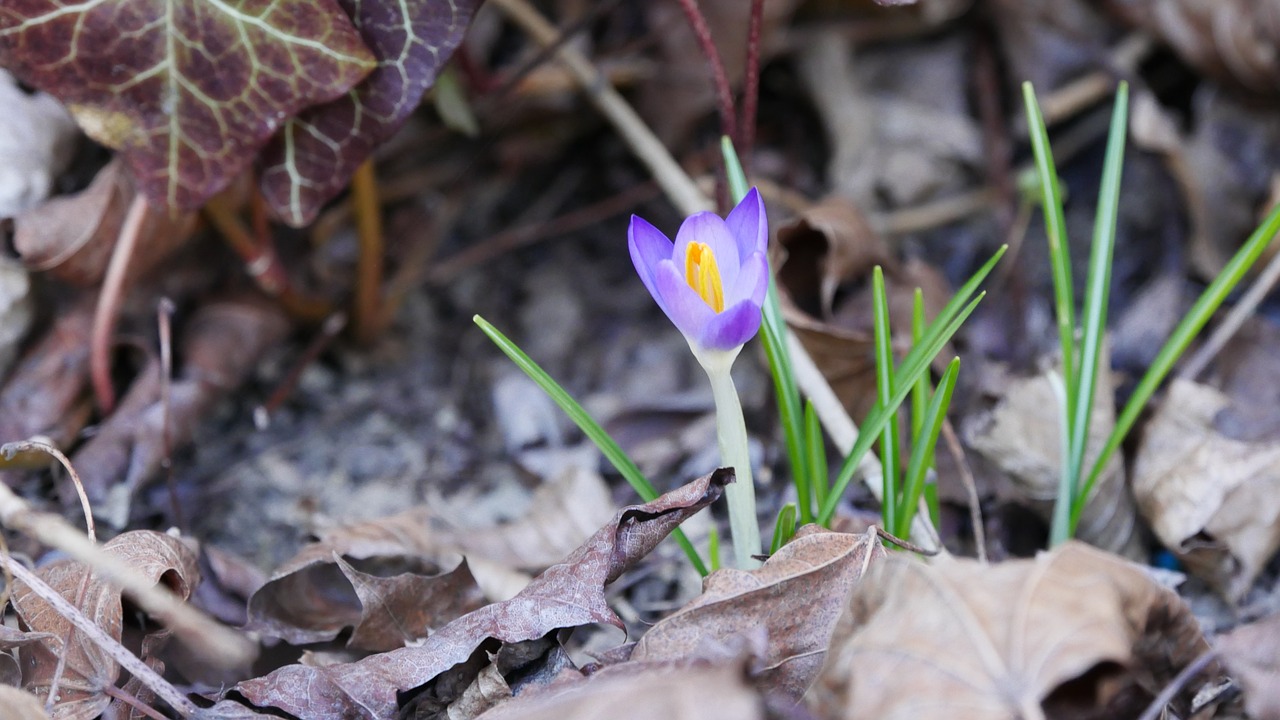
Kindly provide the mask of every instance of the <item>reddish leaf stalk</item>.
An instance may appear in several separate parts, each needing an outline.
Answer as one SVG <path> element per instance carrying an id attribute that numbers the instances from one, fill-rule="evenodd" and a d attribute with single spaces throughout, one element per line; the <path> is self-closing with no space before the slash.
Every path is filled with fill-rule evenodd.
<path id="1" fill-rule="evenodd" d="M 284 266 L 276 252 L 269 233 L 265 233 L 256 239 L 250 234 L 237 214 L 226 202 L 221 195 L 206 204 L 203 210 L 205 216 L 226 242 L 242 259 L 248 272 L 260 289 L 279 300 L 290 315 L 308 322 L 318 322 L 332 312 L 327 302 L 304 296 L 294 290 Z"/>
<path id="2" fill-rule="evenodd" d="M 751 156 L 756 127 L 760 76 L 760 38 L 762 33 L 764 0 L 752 0 L 748 32 L 744 84 L 739 128 L 740 136 L 736 138 L 739 156 L 746 174 L 750 175 Z"/>
<path id="3" fill-rule="evenodd" d="M 115 247 L 112 252 L 96 306 L 90 341 L 90 375 L 95 397 L 100 410 L 105 415 L 114 409 L 116 398 L 111 376 L 111 360 L 112 340 L 121 302 L 129 264 L 141 234 L 150 207 L 143 193 L 138 193 L 130 204 Z"/>
<path id="4" fill-rule="evenodd" d="M 356 219 L 359 248 L 353 318 L 354 331 L 358 341 L 367 344 L 375 339 L 382 325 L 382 304 L 381 299 L 383 272 L 384 240 L 377 181 L 373 160 L 366 160 L 355 173 L 351 183 L 353 211 Z"/>
<path id="5" fill-rule="evenodd" d="M 719 114 L 721 119 L 722 133 L 737 140 L 734 100 L 733 95 L 721 57 L 715 45 L 705 18 L 695 0 L 678 0 L 710 68 L 717 97 Z"/>

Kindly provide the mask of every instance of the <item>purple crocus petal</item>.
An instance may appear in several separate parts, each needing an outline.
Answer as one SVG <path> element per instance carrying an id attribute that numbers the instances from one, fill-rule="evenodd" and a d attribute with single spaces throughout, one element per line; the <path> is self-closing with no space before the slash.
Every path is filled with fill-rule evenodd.
<path id="1" fill-rule="evenodd" d="M 657 266 L 655 274 L 656 293 L 655 298 L 669 318 L 684 335 L 691 338 L 698 338 L 704 328 L 716 314 L 687 282 L 683 273 L 672 260 L 663 260 Z"/>
<path id="2" fill-rule="evenodd" d="M 739 272 L 740 260 L 736 242 L 730 233 L 723 219 L 711 212 L 699 212 L 686 218 L 677 232 L 672 258 L 680 269 L 684 269 L 689 245 L 694 242 L 704 243 L 711 249 L 718 267 L 723 287 L 733 286 Z"/>
<path id="3" fill-rule="evenodd" d="M 764 254 L 760 252 L 755 252 L 747 256 L 742 265 L 741 269 L 734 286 L 725 288 L 725 300 L 726 306 L 732 306 L 742 301 L 747 300 L 758 306 L 762 305 L 768 285 L 768 266 Z"/>
<path id="4" fill-rule="evenodd" d="M 755 252 L 765 252 L 768 235 L 767 218 L 763 202 L 757 189 L 753 187 L 744 197 L 742 201 L 730 212 L 725 221 L 728 230 L 737 242 L 740 258 L 744 258 Z"/>
<path id="5" fill-rule="evenodd" d="M 632 261 L 648 292 L 662 305 L 655 280 L 656 268 L 660 261 L 671 259 L 673 247 L 672 242 L 659 230 L 651 224 L 638 216 L 632 215 L 628 231 L 628 245 Z"/>
<path id="6" fill-rule="evenodd" d="M 742 345 L 752 338 L 758 331 L 761 323 L 761 305 L 745 300 L 714 316 L 703 326 L 701 331 L 695 338 L 698 345 L 704 348 L 718 350 L 729 350 Z"/>

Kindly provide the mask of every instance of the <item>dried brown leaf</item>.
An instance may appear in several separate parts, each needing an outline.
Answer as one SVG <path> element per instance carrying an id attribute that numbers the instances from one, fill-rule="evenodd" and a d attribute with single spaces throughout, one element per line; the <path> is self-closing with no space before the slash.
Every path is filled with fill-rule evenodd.
<path id="1" fill-rule="evenodd" d="M 445 626 L 420 645 L 370 657 L 355 663 L 323 667 L 287 666 L 267 676 L 241 683 L 235 690 L 256 707 L 269 707 L 313 720 L 336 718 L 394 718 L 401 695 L 439 679 L 442 686 L 435 689 L 434 697 L 445 705 L 461 694 L 479 671 L 492 638 L 506 647 L 544 637 L 553 631 L 593 623 L 622 624 L 608 607 L 603 588 L 646 555 L 681 522 L 721 496 L 724 484 L 732 479 L 731 471 L 719 470 L 643 505 L 626 507 L 564 561 L 548 569 L 515 598 L 474 611 Z M 460 665 L 445 681 L 440 676 Z"/>
<path id="2" fill-rule="evenodd" d="M 1033 376 L 1008 378 L 1003 382 L 998 402 L 989 412 L 973 417 L 964 430 L 971 447 L 1005 473 L 1010 478 L 1010 493 L 1017 502 L 1028 506 L 1048 522 L 1051 515 L 1062 470 L 1061 411 L 1049 370 Z M 1118 457 L 1113 457 L 1100 476 L 1081 517 L 1076 537 L 1105 549 L 1134 558 L 1141 557 L 1143 551 L 1136 529 L 1136 508 L 1124 480 L 1123 467 Z M 1096 388 L 1085 458 L 1087 468 L 1097 455 L 1114 425 L 1113 387 L 1111 374 L 1104 363 Z"/>
<path id="3" fill-rule="evenodd" d="M 990 565 L 968 560 L 941 559 L 930 565 L 904 556 L 892 556 L 874 565 L 853 591 L 848 609 L 837 625 L 824 667 L 808 699 L 823 718 L 890 718 L 972 720 L 993 718 L 1103 718 L 1136 717 L 1154 694 L 1208 647 L 1192 614 L 1175 593 L 1155 583 L 1139 566 L 1074 541 L 1036 558 Z"/>
<path id="4" fill-rule="evenodd" d="M 1244 705 L 1249 717 L 1255 720 L 1280 720 L 1280 614 L 1273 614 L 1259 621 L 1237 627 L 1230 632 L 1215 638 L 1214 645 L 1229 673 L 1244 691 Z"/>
<path id="5" fill-rule="evenodd" d="M 798 700 L 818 674 L 835 623 L 847 602 L 848 594 L 868 567 L 885 553 L 874 531 L 861 535 L 832 532 L 809 525 L 757 570 L 722 569 L 706 578 L 702 595 L 658 623 L 643 636 L 630 655 L 632 662 L 722 658 L 732 636 L 766 632 L 767 647 L 761 659 L 764 669 L 754 684 Z"/>
<path id="6" fill-rule="evenodd" d="M 15 217 L 14 245 L 29 268 L 49 272 L 64 281 L 81 286 L 95 285 L 102 280 L 122 227 L 125 213 L 137 192 L 133 182 L 122 162 L 117 157 L 100 170 L 89 187 L 79 193 L 56 197 Z M 195 215 L 152 208 L 146 214 L 139 235 L 139 244 L 129 268 L 130 277 L 136 277 L 155 267 L 186 241 L 195 226 Z"/>
<path id="7" fill-rule="evenodd" d="M 553 684 L 541 692 L 527 692 L 481 715 L 481 720 L 594 720 L 607 717 L 611 720 L 648 720 L 652 718 L 675 720 L 751 720 L 765 717 L 763 705 L 757 692 L 748 685 L 742 661 L 728 663 L 690 663 L 686 662 L 632 663 L 606 668 L 584 679 Z"/>
<path id="8" fill-rule="evenodd" d="M 1167 43 L 1190 64 L 1216 78 L 1264 95 L 1273 96 L 1280 92 L 1280 3 L 1276 0 L 1108 0 L 1109 5 L 1130 22 L 1152 33 Z"/>
<path id="9" fill-rule="evenodd" d="M 1233 438 L 1215 427 L 1215 421 L 1232 405 L 1229 398 L 1213 388 L 1177 378 L 1170 385 L 1166 397 L 1147 425 L 1133 465 L 1133 493 L 1143 514 L 1162 543 L 1177 554 L 1191 571 L 1233 601 L 1241 598 L 1280 545 L 1280 474 L 1275 470 L 1280 462 L 1280 442 L 1270 439 L 1249 441 Z"/>
<path id="10" fill-rule="evenodd" d="M 85 413 L 76 411 L 75 404 L 87 386 L 89 345 L 93 314 L 93 304 L 82 303 L 60 311 L 48 332 L 31 347 L 21 359 L 0 390 L 0 437 L 11 440 L 43 436 L 59 447 L 67 447 L 86 421 Z"/>
<path id="11" fill-rule="evenodd" d="M 830 197 L 778 230 L 778 243 L 785 255 L 781 262 L 775 261 L 784 312 L 788 322 L 854 419 L 865 416 L 875 399 L 873 328 L 870 274 L 874 266 L 881 265 L 885 271 L 891 323 L 897 348 L 908 348 L 915 287 L 922 288 L 928 317 L 936 316 L 952 293 L 942 273 L 918 260 L 899 264 L 855 204 L 841 197 Z"/>
<path id="12" fill-rule="evenodd" d="M 456 565 L 458 553 L 467 556 L 485 594 L 495 600 L 495 581 L 503 568 L 542 569 L 557 561 L 583 542 L 593 532 L 585 523 L 604 524 L 614 512 L 603 479 L 596 472 L 574 467 L 539 487 L 525 513 L 514 521 L 491 527 L 461 527 L 449 522 L 432 506 L 418 506 L 398 515 L 329 529 L 274 572 L 271 580 L 251 596 L 249 606 L 251 629 L 297 644 L 332 640 L 342 628 L 357 624 L 364 605 L 353 592 L 354 580 L 345 576 L 335 564 L 336 556 L 435 573 L 424 566 Z M 517 594 L 519 588 L 501 595 L 502 600 Z"/>
<path id="13" fill-rule="evenodd" d="M 72 461 L 81 474 L 85 490 L 103 517 L 119 527 L 127 523 L 131 496 L 158 471 L 171 449 L 186 444 L 215 403 L 245 380 L 263 354 L 283 339 L 290 325 L 278 307 L 250 297 L 205 303 L 190 319 L 181 346 L 182 368 L 170 386 L 167 411 L 162 400 L 159 359 L 149 362 L 123 398 L 118 408 L 77 452 Z M 113 505 L 105 504 L 109 489 L 120 486 L 112 495 Z M 168 421 L 167 443 L 164 425 Z"/>
<path id="14" fill-rule="evenodd" d="M 59 718 L 96 718 L 112 700 L 105 689 L 115 684 L 121 669 L 109 653 L 75 630 L 71 622 L 23 583 L 16 583 L 12 602 L 24 628 L 33 633 L 48 633 L 52 636 L 23 650 L 28 670 L 23 687 L 39 696 L 46 697 L 57 675 L 60 661 L 66 664 L 57 683 L 58 697 L 54 714 Z M 165 584 L 182 598 L 188 597 L 199 579 L 194 556 L 177 538 L 152 531 L 139 530 L 122 534 L 103 545 L 103 550 L 125 561 L 144 577 Z M 119 590 L 97 579 L 87 566 L 75 560 L 63 559 L 39 568 L 38 575 L 114 639 L 120 640 L 122 628 L 122 604 Z M 150 642 L 144 641 L 144 652 L 156 649 L 170 631 L 163 629 L 149 634 Z"/>

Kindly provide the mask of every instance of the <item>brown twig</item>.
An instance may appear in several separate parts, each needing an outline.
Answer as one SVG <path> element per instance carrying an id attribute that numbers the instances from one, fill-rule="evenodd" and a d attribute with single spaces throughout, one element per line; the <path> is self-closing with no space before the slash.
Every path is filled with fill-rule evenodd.
<path id="1" fill-rule="evenodd" d="M 128 268 L 143 229 L 149 206 L 144 195 L 139 193 L 132 200 L 111 255 L 99 295 L 99 301 L 95 309 L 90 345 L 90 374 L 96 400 L 102 413 L 107 415 L 114 409 L 116 398 L 111 373 L 112 338 L 124 292 Z"/>
<path id="2" fill-rule="evenodd" d="M 172 316 L 175 310 L 174 302 L 166 297 L 162 297 L 157 304 L 157 318 L 161 372 L 160 381 L 162 457 L 160 463 L 165 476 L 174 522 L 178 528 L 183 529 L 187 527 L 178 494 L 173 474 L 171 424 L 172 344 Z"/>
<path id="3" fill-rule="evenodd" d="M 565 236 L 573 232 L 624 212 L 656 196 L 659 191 L 654 183 L 641 183 L 613 196 L 539 224 L 508 229 L 439 261 L 428 271 L 427 280 L 433 284 L 441 284 L 449 281 L 468 269 L 484 264 L 515 250 L 549 238 Z"/>
<path id="4" fill-rule="evenodd" d="M 942 429 L 943 436 L 956 463 L 961 479 L 966 491 L 978 560 L 984 563 L 988 561 L 985 533 L 985 527 L 975 480 L 968 462 L 967 457 L 950 421 L 944 418 Z"/>
<path id="5" fill-rule="evenodd" d="M 315 336 L 284 378 L 264 403 L 256 408 L 253 413 L 255 426 L 260 430 L 265 430 L 270 424 L 270 417 L 295 390 L 304 370 L 314 362 L 324 350 L 328 348 L 347 325 L 347 317 L 345 313 L 339 312 L 332 315 L 324 322 L 319 333 Z"/>
<path id="6" fill-rule="evenodd" d="M 1210 649 L 1198 656 L 1190 663 L 1155 697 L 1138 720 L 1155 720 L 1160 717 L 1163 710 L 1186 685 L 1193 678 L 1201 672 L 1216 659 L 1218 654 L 1216 650 Z"/>
<path id="7" fill-rule="evenodd" d="M 118 687 L 112 685 L 104 688 L 104 693 L 113 698 L 127 705 L 153 720 L 168 720 L 156 710 L 129 693 Z"/>
<path id="8" fill-rule="evenodd" d="M 351 187 L 353 213 L 356 219 L 359 250 L 352 313 L 352 323 L 356 340 L 363 344 L 371 343 L 378 335 L 384 323 L 382 315 L 382 295 L 384 236 L 376 173 L 372 158 L 362 163 L 352 178 Z"/>
<path id="9" fill-rule="evenodd" d="M 38 596 L 106 653 L 125 670 L 151 690 L 183 716 L 192 716 L 198 712 L 198 708 L 172 685 L 116 640 L 110 636 L 92 620 L 34 573 L 7 555 L 0 555 L 0 563 L 20 581 L 26 585 Z"/>

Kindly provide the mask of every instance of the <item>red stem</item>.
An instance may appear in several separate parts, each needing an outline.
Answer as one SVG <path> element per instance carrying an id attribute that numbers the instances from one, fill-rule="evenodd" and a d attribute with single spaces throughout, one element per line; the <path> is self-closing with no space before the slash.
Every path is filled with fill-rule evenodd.
<path id="1" fill-rule="evenodd" d="M 104 415 L 109 414 L 114 408 L 116 400 L 111 374 L 111 361 L 112 339 L 122 299 L 129 264 L 138 242 L 149 207 L 143 194 L 137 194 L 130 205 L 108 264 L 96 307 L 91 333 L 90 356 L 90 376 L 97 404 Z"/>
<path id="2" fill-rule="evenodd" d="M 740 135 L 737 139 L 738 143 L 738 153 L 745 172 L 749 177 L 756 128 L 760 73 L 760 38 L 762 30 L 764 0 L 752 0 L 747 42 L 747 51 L 740 123 Z"/>

